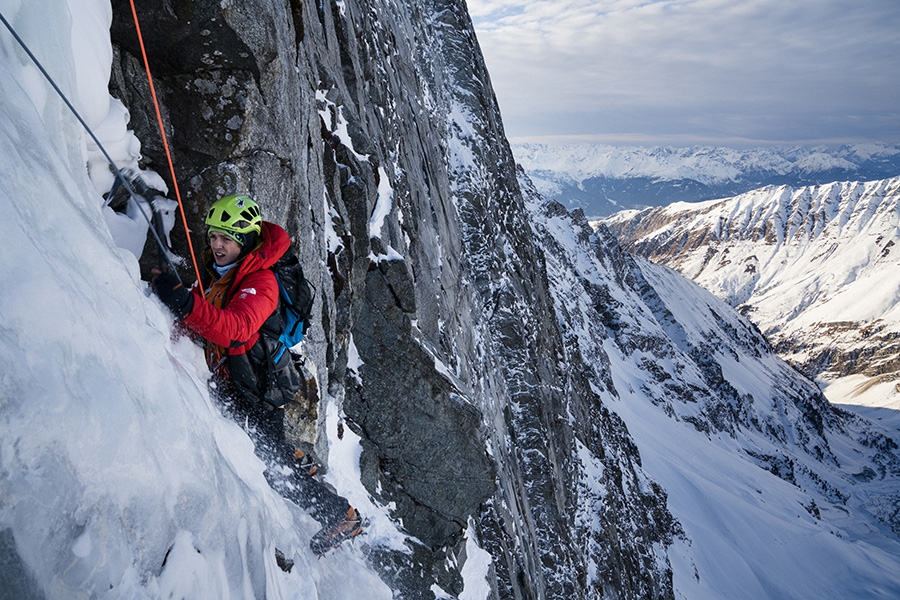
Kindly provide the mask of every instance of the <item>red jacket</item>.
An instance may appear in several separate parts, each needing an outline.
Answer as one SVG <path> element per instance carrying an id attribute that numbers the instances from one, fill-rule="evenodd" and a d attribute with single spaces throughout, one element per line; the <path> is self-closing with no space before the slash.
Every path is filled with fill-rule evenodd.
<path id="1" fill-rule="evenodd" d="M 263 221 L 261 227 L 261 235 L 257 247 L 241 260 L 220 279 L 217 272 L 213 269 L 211 257 L 204 253 L 204 262 L 210 277 L 204 279 L 205 291 L 201 293 L 199 286 L 195 285 L 191 292 L 195 294 L 192 311 L 182 320 L 186 326 L 207 340 L 207 359 L 211 367 L 215 366 L 225 354 L 236 355 L 248 352 L 259 338 L 259 330 L 266 320 L 277 308 L 279 291 L 277 281 L 270 267 L 278 261 L 290 247 L 290 237 L 280 225 Z"/>

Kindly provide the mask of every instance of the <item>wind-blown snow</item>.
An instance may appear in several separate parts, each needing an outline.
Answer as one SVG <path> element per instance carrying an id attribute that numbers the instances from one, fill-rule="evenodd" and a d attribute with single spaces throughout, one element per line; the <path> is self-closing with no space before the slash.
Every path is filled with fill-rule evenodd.
<path id="1" fill-rule="evenodd" d="M 83 598 L 391 598 L 391 592 L 365 564 L 359 548 L 349 544 L 318 561 L 308 549 L 308 540 L 320 525 L 269 488 L 249 437 L 225 415 L 207 390 L 208 371 L 200 350 L 192 341 L 173 332 L 172 317 L 141 281 L 135 255 L 116 246 L 117 221 L 108 219 L 100 194 L 112 180 L 84 170 L 93 159 L 80 126 L 3 29 L 0 38 L 0 189 L 5 217 L 0 221 L 2 280 L 0 294 L 0 359 L 6 367 L 0 376 L 0 543 L 4 557 L 3 592 L 14 597 Z M 101 0 L 43 3 L 1 1 L 0 9 L 79 108 L 106 95 L 106 106 L 117 106 L 107 94 L 109 6 Z M 99 129 L 118 132 L 101 140 L 127 139 L 124 111 L 104 108 L 84 112 Z M 133 165 L 135 143 L 110 144 L 117 161 Z M 276 547 L 296 562 L 290 574 L 275 565 Z M 87 38 L 107 41 L 74 49 L 71 40 Z M 331 481 L 339 490 L 352 485 L 336 476 Z M 341 445 L 358 443 L 349 437 Z"/>

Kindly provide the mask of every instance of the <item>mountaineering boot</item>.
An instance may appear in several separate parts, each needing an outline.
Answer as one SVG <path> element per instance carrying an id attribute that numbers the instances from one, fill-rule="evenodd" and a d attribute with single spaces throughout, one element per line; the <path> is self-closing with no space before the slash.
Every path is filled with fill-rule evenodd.
<path id="1" fill-rule="evenodd" d="M 293 457 L 299 469 L 311 477 L 315 475 L 318 471 L 318 466 L 313 455 L 298 448 L 295 449 Z"/>
<path id="2" fill-rule="evenodd" d="M 320 557 L 330 550 L 337 547 L 345 540 L 358 536 L 362 531 L 363 526 L 362 521 L 357 511 L 351 506 L 348 510 L 344 519 L 335 525 L 327 526 L 313 536 L 310 542 L 310 548 L 316 556 Z"/>

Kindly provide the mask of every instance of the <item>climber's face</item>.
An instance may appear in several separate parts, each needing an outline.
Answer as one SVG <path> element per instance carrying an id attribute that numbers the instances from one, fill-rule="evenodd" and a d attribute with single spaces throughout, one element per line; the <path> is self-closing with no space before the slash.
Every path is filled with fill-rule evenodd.
<path id="1" fill-rule="evenodd" d="M 235 263 L 241 252 L 242 247 L 231 237 L 223 233 L 215 231 L 209 231 L 209 243 L 216 266 L 223 266 Z"/>

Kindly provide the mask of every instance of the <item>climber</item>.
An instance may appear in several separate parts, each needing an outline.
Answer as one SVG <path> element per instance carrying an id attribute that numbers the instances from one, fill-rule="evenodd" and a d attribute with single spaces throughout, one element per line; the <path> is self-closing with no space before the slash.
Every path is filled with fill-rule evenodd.
<path id="1" fill-rule="evenodd" d="M 187 328 L 206 340 L 206 357 L 220 395 L 236 419 L 254 437 L 257 454 L 267 466 L 266 477 L 272 487 L 307 511 L 325 527 L 310 540 L 311 548 L 318 556 L 361 532 L 362 523 L 358 513 L 348 502 L 313 477 L 295 462 L 295 449 L 284 437 L 284 407 L 266 403 L 264 393 L 267 382 L 258 377 L 266 354 L 259 330 L 270 315 L 277 310 L 279 298 L 278 282 L 270 268 L 290 248 L 290 238 L 282 226 L 262 220 L 258 205 L 246 195 L 229 195 L 218 200 L 210 207 L 205 221 L 208 228 L 208 247 L 201 256 L 206 271 L 201 282 L 188 291 L 174 273 L 153 270 L 153 288 L 161 300 Z"/>

